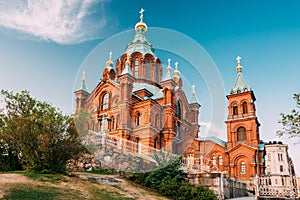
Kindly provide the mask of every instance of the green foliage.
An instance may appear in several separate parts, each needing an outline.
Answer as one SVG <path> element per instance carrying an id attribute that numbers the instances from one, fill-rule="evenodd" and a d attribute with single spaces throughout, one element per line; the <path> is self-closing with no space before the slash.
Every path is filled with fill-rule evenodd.
<path id="1" fill-rule="evenodd" d="M 0 141 L 2 141 L 1 147 L 5 146 L 9 149 L 13 149 L 12 154 L 18 157 L 20 163 L 24 169 L 30 170 L 41 173 L 66 173 L 66 161 L 83 150 L 75 126 L 74 120 L 69 116 L 65 116 L 56 108 L 45 102 L 39 101 L 31 97 L 28 91 L 24 91 L 15 94 L 2 90 L 1 93 L 5 98 L 5 108 L 0 117 Z"/>
<path id="2" fill-rule="evenodd" d="M 11 171 L 23 169 L 22 168 L 20 164 L 19 160 L 17 156 L 14 152 L 13 150 L 3 143 L 0 142 L 0 171 Z"/>
<path id="3" fill-rule="evenodd" d="M 187 180 L 184 179 L 184 172 L 178 168 L 180 167 L 182 157 L 180 156 L 175 160 L 168 165 L 164 167 L 151 172 L 136 174 L 128 174 L 127 177 L 130 180 L 137 183 L 156 190 L 161 194 L 167 197 L 178 200 L 204 199 L 209 200 L 215 200 L 217 199 L 213 192 L 203 186 L 193 186 L 189 184 Z"/>
<path id="4" fill-rule="evenodd" d="M 280 136 L 287 135 L 290 137 L 300 137 L 300 112 L 295 109 L 293 109 L 290 114 L 285 114 L 281 113 L 281 115 L 282 119 L 279 121 L 283 126 L 282 130 L 277 131 L 277 135 Z M 296 101 L 298 108 L 300 107 L 300 93 L 298 94 L 294 94 L 294 98 Z"/>

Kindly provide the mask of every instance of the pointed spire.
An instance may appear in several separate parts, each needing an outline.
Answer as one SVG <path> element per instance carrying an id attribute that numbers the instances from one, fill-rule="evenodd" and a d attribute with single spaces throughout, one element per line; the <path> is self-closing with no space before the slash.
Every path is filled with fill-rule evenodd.
<path id="1" fill-rule="evenodd" d="M 171 69 L 172 70 L 171 64 L 171 60 L 169 57 L 168 61 L 167 74 L 166 72 L 165 76 L 162 81 L 164 81 L 172 79 Z"/>
<path id="2" fill-rule="evenodd" d="M 190 99 L 190 104 L 197 103 L 198 103 L 198 101 L 196 95 L 195 89 L 195 85 L 193 85 L 192 88 L 192 95 Z"/>
<path id="3" fill-rule="evenodd" d="M 83 71 L 83 74 L 81 80 L 82 83 L 80 89 L 81 90 L 87 91 L 87 88 L 85 83 L 86 79 L 85 78 L 85 73 L 87 72 Z"/>
<path id="4" fill-rule="evenodd" d="M 129 55 L 127 55 L 127 59 L 125 63 L 125 67 L 122 73 L 120 74 L 123 75 L 128 74 L 132 75 L 131 69 L 130 68 L 130 64 L 131 64 L 129 60 Z"/>
<path id="5" fill-rule="evenodd" d="M 237 77 L 235 81 L 234 86 L 231 91 L 230 93 L 233 94 L 238 94 L 238 93 L 250 91 L 252 89 L 248 86 L 247 86 L 242 74 L 242 69 L 244 68 L 240 65 L 241 63 L 241 57 L 239 56 L 235 59 L 237 60 L 237 64 L 238 64 L 236 68 L 237 73 Z"/>
<path id="6" fill-rule="evenodd" d="M 109 59 L 106 63 L 106 68 L 111 69 L 112 68 L 114 64 L 112 60 L 112 52 L 110 52 L 109 55 Z"/>
<path id="7" fill-rule="evenodd" d="M 175 66 L 174 77 L 176 77 L 180 78 L 180 71 L 178 69 L 178 64 L 180 63 L 176 62 L 175 61 Z"/>

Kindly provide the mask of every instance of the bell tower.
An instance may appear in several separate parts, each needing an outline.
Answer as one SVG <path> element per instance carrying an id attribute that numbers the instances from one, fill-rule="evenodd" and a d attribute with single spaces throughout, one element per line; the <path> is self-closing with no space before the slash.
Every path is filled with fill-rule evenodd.
<path id="1" fill-rule="evenodd" d="M 254 94 L 250 87 L 246 85 L 246 83 L 243 77 L 242 72 L 243 67 L 240 64 L 241 57 L 239 56 L 236 58 L 238 66 L 236 67 L 237 75 L 234 86 L 231 90 L 229 95 L 227 95 L 228 103 L 228 117 L 226 122 L 227 128 L 227 141 L 228 139 L 227 147 L 227 151 L 235 147 L 240 144 L 244 144 L 257 149 L 260 141 L 259 134 L 259 123 L 256 114 L 255 104 L 254 103 L 256 99 Z"/>

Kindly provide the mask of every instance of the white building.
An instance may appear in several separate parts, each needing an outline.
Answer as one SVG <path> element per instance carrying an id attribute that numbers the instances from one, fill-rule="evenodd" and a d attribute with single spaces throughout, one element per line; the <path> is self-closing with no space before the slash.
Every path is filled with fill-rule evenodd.
<path id="1" fill-rule="evenodd" d="M 293 197 L 297 196 L 297 186 L 294 168 L 292 159 L 288 156 L 288 145 L 281 142 L 273 141 L 275 142 L 270 142 L 265 144 L 265 168 L 265 176 L 260 178 L 259 184 L 259 188 L 260 196 L 267 196 L 288 197 Z"/>

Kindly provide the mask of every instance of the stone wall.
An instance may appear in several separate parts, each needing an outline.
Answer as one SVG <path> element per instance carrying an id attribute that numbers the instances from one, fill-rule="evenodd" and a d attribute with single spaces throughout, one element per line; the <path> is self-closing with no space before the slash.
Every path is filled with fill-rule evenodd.
<path id="1" fill-rule="evenodd" d="M 105 168 L 109 168 L 114 170 L 116 172 L 145 172 L 153 170 L 157 168 L 157 164 L 154 160 L 150 160 L 137 155 L 138 154 L 134 154 L 124 151 L 122 151 L 114 146 L 106 145 L 102 146 L 96 150 L 94 154 L 96 159 L 101 161 L 101 166 Z"/>
<path id="2" fill-rule="evenodd" d="M 239 182 L 227 179 L 227 178 L 222 177 L 222 173 L 198 173 L 194 174 L 188 173 L 187 177 L 192 185 L 201 185 L 205 186 L 214 192 L 214 193 L 218 198 L 219 199 L 224 199 L 242 197 L 249 196 L 250 194 L 248 190 L 247 189 L 247 185 L 244 183 Z"/>
<path id="3" fill-rule="evenodd" d="M 95 171 L 99 170 L 101 167 L 101 162 L 94 157 L 96 156 L 86 153 L 84 154 L 83 154 L 77 159 L 71 159 L 67 161 L 67 170 L 71 172 L 78 171 L 90 171 L 94 170 Z"/>

